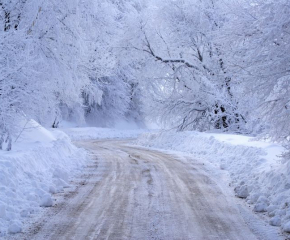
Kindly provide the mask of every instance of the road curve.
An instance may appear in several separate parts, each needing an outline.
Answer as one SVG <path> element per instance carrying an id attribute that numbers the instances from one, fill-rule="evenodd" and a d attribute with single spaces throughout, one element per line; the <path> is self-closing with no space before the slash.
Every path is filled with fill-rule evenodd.
<path id="1" fill-rule="evenodd" d="M 116 240 L 194 240 L 220 239 L 225 240 L 244 239 L 248 240 L 257 239 L 245 224 L 236 207 L 222 191 L 205 170 L 203 164 L 196 161 L 187 162 L 173 155 L 162 152 L 126 145 L 126 141 L 88 141 L 77 144 L 89 150 L 95 162 L 87 176 L 88 177 L 76 191 L 66 195 L 63 203 L 54 207 L 54 213 L 43 219 L 44 221 L 37 224 L 22 239 L 45 239 L 58 240 L 62 239 L 77 240 L 85 239 Z"/>

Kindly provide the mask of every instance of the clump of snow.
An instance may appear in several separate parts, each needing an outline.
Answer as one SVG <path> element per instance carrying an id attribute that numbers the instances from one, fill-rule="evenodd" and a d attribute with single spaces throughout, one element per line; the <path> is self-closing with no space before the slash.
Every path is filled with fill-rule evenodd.
<path id="1" fill-rule="evenodd" d="M 41 207 L 49 207 L 53 206 L 52 194 L 63 191 L 63 188 L 69 186 L 69 178 L 80 171 L 81 167 L 85 165 L 88 159 L 85 151 L 74 146 L 71 142 L 70 138 L 64 133 L 58 130 L 47 130 L 33 120 L 23 123 L 22 133 L 17 136 L 17 140 L 12 146 L 12 152 L 0 151 L 0 237 L 10 233 L 16 233 L 21 232 L 22 224 L 25 220 L 39 211 Z"/>
<path id="2" fill-rule="evenodd" d="M 21 222 L 17 221 L 13 221 L 10 225 L 8 229 L 8 232 L 12 234 L 14 234 L 18 233 L 22 231 L 22 226 Z"/>
<path id="3" fill-rule="evenodd" d="M 248 187 L 244 185 L 240 186 L 239 186 L 235 188 L 236 196 L 240 198 L 247 198 L 249 195 Z"/>
<path id="4" fill-rule="evenodd" d="M 44 194 L 46 195 L 43 195 L 40 202 L 40 206 L 43 207 L 52 207 L 53 205 L 53 201 L 51 197 L 52 196 L 48 194 Z"/>
<path id="5" fill-rule="evenodd" d="M 268 207 L 269 203 L 269 202 L 268 198 L 264 196 L 260 196 L 257 201 L 254 207 L 254 211 L 259 212 L 267 212 Z"/>
<path id="6" fill-rule="evenodd" d="M 283 226 L 283 230 L 286 232 L 290 233 L 290 221 L 286 222 Z"/>
<path id="7" fill-rule="evenodd" d="M 115 138 L 122 139 L 137 138 L 139 135 L 145 133 L 143 132 L 148 132 L 148 130 L 140 129 L 131 129 L 133 130 L 127 129 L 122 130 L 120 129 L 101 128 L 93 127 L 85 127 L 83 128 L 66 128 L 60 129 L 64 132 L 73 140 L 76 141 L 80 140 L 99 139 L 111 139 Z"/>
<path id="8" fill-rule="evenodd" d="M 267 208 L 269 206 L 264 202 L 259 202 L 258 204 L 257 202 L 254 208 L 254 211 L 257 212 L 267 212 Z"/>
<path id="9" fill-rule="evenodd" d="M 280 226 L 281 224 L 281 217 L 279 216 L 275 216 L 271 218 L 269 223 L 271 224 L 269 225 L 276 226 Z"/>
<path id="10" fill-rule="evenodd" d="M 229 134 L 190 132 L 180 132 L 167 131 L 163 132 L 142 134 L 135 143 L 143 146 L 186 152 L 194 155 L 194 157 L 209 162 L 217 168 L 228 172 L 231 179 L 231 186 L 233 186 L 237 197 L 246 199 L 247 203 L 252 204 L 254 212 L 267 212 L 269 216 L 269 223 L 274 226 L 281 226 L 285 232 L 290 232 L 290 162 L 284 160 L 280 157 L 285 149 L 278 144 L 260 140 L 258 141 L 251 137 Z"/>

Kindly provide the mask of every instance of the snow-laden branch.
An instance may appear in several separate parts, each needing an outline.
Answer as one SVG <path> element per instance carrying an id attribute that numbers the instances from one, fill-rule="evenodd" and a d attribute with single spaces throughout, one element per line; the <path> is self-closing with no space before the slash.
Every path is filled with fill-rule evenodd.
<path id="1" fill-rule="evenodd" d="M 183 59 L 166 59 L 161 57 L 154 53 L 153 48 L 152 48 L 147 36 L 145 32 L 143 30 L 143 32 L 145 39 L 145 47 L 146 45 L 147 49 L 142 49 L 143 51 L 148 53 L 155 58 L 156 61 L 160 61 L 164 63 L 181 63 L 190 68 L 194 68 L 194 69 L 198 70 L 198 68 L 192 64 L 187 61 Z"/>

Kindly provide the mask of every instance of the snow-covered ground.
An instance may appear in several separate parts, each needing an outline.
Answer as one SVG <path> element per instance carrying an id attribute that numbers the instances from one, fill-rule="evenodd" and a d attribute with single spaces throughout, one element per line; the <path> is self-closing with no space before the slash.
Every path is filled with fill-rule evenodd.
<path id="1" fill-rule="evenodd" d="M 0 151 L 0 237 L 10 233 L 16 233 L 21 231 L 24 222 L 41 210 L 42 207 L 49 207 L 54 204 L 53 195 L 55 193 L 64 191 L 64 188 L 69 187 L 69 180 L 76 176 L 90 160 L 85 150 L 78 148 L 72 144 L 71 140 L 123 138 L 135 138 L 146 130 L 123 130 L 99 128 L 67 128 L 59 130 L 53 129 L 46 129 L 33 120 L 22 122 L 23 127 L 21 132 L 15 138 L 12 147 L 12 151 Z"/>
<path id="2" fill-rule="evenodd" d="M 29 217 L 34 215 L 43 207 L 48 207 L 54 204 L 52 194 L 63 191 L 69 185 L 69 179 L 73 178 L 88 163 L 89 159 L 85 151 L 72 145 L 71 140 L 126 138 L 134 138 L 139 137 L 136 143 L 144 146 L 184 152 L 189 153 L 215 167 L 228 172 L 231 179 L 231 185 L 235 190 L 236 195 L 241 198 L 245 198 L 247 202 L 253 206 L 253 211 L 268 213 L 270 225 L 281 226 L 285 232 L 290 232 L 290 163 L 279 157 L 285 149 L 280 145 L 265 141 L 255 141 L 254 138 L 238 135 L 211 133 L 185 132 L 178 133 L 174 132 L 145 133 L 147 130 L 124 130 L 97 128 L 67 128 L 59 130 L 52 129 L 47 130 L 31 119 L 25 126 L 24 130 L 20 135 L 10 152 L 0 151 L 0 237 L 10 233 L 15 233 L 21 231 L 21 226 Z"/>
<path id="3" fill-rule="evenodd" d="M 282 230 L 286 232 L 290 232 L 290 162 L 284 160 L 280 157 L 285 149 L 281 145 L 262 140 L 256 141 L 251 137 L 228 134 L 210 133 L 188 132 L 183 132 L 163 131 L 165 132 L 143 134 L 139 138 L 136 143 L 143 146 L 184 152 L 192 154 L 197 158 L 203 160 L 220 169 L 228 172 L 231 180 L 230 184 L 234 189 L 237 197 L 243 198 L 253 207 L 253 211 L 266 213 L 269 217 L 269 223 L 274 226 L 281 226 Z"/>
<path id="4" fill-rule="evenodd" d="M 17 140 L 12 146 L 12 152 L 0 151 L 0 237 L 8 233 L 16 233 L 21 231 L 22 224 L 25 220 L 39 211 L 41 207 L 48 207 L 53 205 L 52 194 L 61 191 L 68 186 L 68 180 L 70 176 L 76 174 L 82 166 L 86 163 L 87 159 L 85 151 L 74 146 L 68 136 L 59 130 L 47 130 L 33 120 L 24 123 L 25 128 Z"/>
<path id="5" fill-rule="evenodd" d="M 90 127 L 87 127 L 83 128 L 63 128 L 62 131 L 64 131 L 72 140 L 77 141 L 81 140 L 98 139 L 118 139 L 123 138 L 121 139 L 128 138 L 136 138 L 141 134 L 145 132 L 148 132 L 148 130 L 140 129 L 128 130 L 130 129 L 124 130 L 118 129 L 104 128 Z"/>

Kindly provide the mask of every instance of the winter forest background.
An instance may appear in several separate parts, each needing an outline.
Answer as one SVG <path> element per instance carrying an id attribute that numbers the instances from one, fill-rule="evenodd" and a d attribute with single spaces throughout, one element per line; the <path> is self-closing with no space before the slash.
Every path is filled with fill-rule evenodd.
<path id="1" fill-rule="evenodd" d="M 76 122 L 79 126 L 86 125 L 106 127 L 114 126 L 120 119 L 143 126 L 146 121 L 155 121 L 165 128 L 174 128 L 179 131 L 188 130 L 197 130 L 201 131 L 220 129 L 224 131 L 265 136 L 287 143 L 290 135 L 290 98 L 289 94 L 290 78 L 290 3 L 286 0 L 241 0 L 237 1 L 225 0 L 101 0 L 65 0 L 61 1 L 29 0 L 0 0 L 0 147 L 7 150 L 11 148 L 12 139 L 17 137 L 23 126 L 23 119 L 34 119 L 44 126 L 56 128 L 63 120 Z"/>

